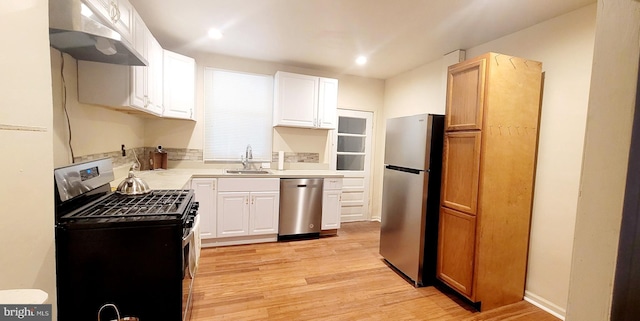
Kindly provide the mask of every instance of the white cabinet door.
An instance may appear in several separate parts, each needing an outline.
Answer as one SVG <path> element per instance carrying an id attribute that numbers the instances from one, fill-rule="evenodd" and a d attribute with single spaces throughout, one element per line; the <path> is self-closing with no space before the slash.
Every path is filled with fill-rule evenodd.
<path id="1" fill-rule="evenodd" d="M 249 226 L 250 235 L 267 234 L 276 234 L 278 231 L 279 221 L 278 223 L 279 215 L 279 192 L 252 192 L 250 194 L 251 200 Z"/>
<path id="2" fill-rule="evenodd" d="M 96 14 L 100 16 L 104 22 L 112 23 L 112 18 L 111 18 L 113 10 L 112 9 L 112 4 L 111 0 L 84 0 L 83 2 Z"/>
<path id="3" fill-rule="evenodd" d="M 195 192 L 195 199 L 199 204 L 198 214 L 200 217 L 200 235 L 202 239 L 212 238 L 216 238 L 216 208 L 217 194 L 216 187 L 217 179 L 213 178 L 193 178 L 191 182 L 191 187 Z"/>
<path id="4" fill-rule="evenodd" d="M 340 229 L 341 215 L 342 196 L 343 178 L 325 178 L 323 184 L 323 192 L 322 215 L 321 230 Z"/>
<path id="5" fill-rule="evenodd" d="M 320 78 L 319 83 L 319 92 L 318 115 L 318 119 L 317 124 L 319 128 L 326 129 L 335 129 L 337 121 L 337 108 L 338 86 L 338 80 L 329 78 Z"/>
<path id="6" fill-rule="evenodd" d="M 249 234 L 248 228 L 249 226 L 249 213 L 250 209 L 249 204 L 249 192 L 218 192 L 217 209 L 217 237 L 245 236 Z"/>
<path id="7" fill-rule="evenodd" d="M 318 93 L 319 85 L 319 78 L 311 76 L 297 74 L 278 71 L 275 76 L 274 91 L 274 126 L 288 126 L 310 128 L 315 128 L 317 120 Z"/>
<path id="8" fill-rule="evenodd" d="M 112 13 L 111 20 L 114 28 L 127 42 L 132 43 L 133 41 L 133 28 L 135 11 L 133 5 L 126 0 L 112 0 Z"/>
<path id="9" fill-rule="evenodd" d="M 101 20 L 116 31 L 128 42 L 133 44 L 133 35 L 134 31 L 133 27 L 134 17 L 134 7 L 126 0 L 84 0 L 84 3 L 95 13 L 100 16 Z"/>
<path id="10" fill-rule="evenodd" d="M 278 71 L 275 76 L 274 101 L 274 126 L 285 126 L 307 128 L 335 129 L 337 120 L 337 103 L 338 83 L 338 79 L 324 78 Z"/>
<path id="11" fill-rule="evenodd" d="M 134 35 L 134 48 L 148 61 L 148 66 L 129 66 L 108 64 L 84 61 L 78 61 L 78 94 L 80 102 L 112 107 L 122 109 L 140 111 L 158 116 L 162 115 L 162 87 L 163 51 L 160 45 L 150 32 L 138 14 L 134 10 L 134 21 L 133 25 Z"/>
<path id="12" fill-rule="evenodd" d="M 145 108 L 147 104 L 148 88 L 147 82 L 148 82 L 148 66 L 133 66 L 131 73 L 131 83 L 132 87 L 131 89 L 130 104 L 132 107 Z M 134 40 L 134 48 L 140 54 L 150 63 L 149 58 L 149 50 L 147 38 L 148 30 L 141 17 L 136 12 L 134 16 L 133 26 Z"/>
<path id="13" fill-rule="evenodd" d="M 195 119 L 195 59 L 166 50 L 164 50 L 164 110 L 163 117 L 186 119 Z"/>
<path id="14" fill-rule="evenodd" d="M 153 35 L 149 31 L 146 38 L 148 49 L 148 60 L 149 64 L 147 76 L 148 81 L 147 82 L 148 95 L 147 108 L 150 112 L 157 115 L 161 115 L 163 110 L 163 68 L 164 70 L 163 57 L 164 55 L 162 47 Z"/>

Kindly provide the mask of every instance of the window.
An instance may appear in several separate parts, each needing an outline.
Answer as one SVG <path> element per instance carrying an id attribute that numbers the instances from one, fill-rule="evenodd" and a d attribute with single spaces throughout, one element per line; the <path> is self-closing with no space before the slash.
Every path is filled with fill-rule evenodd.
<path id="1" fill-rule="evenodd" d="M 271 162 L 272 156 L 272 141 L 273 77 L 269 75 L 262 75 L 228 71 L 210 68 L 205 68 L 204 75 L 205 92 L 204 96 L 205 118 L 204 161 L 240 161 L 241 156 L 244 156 L 247 145 L 251 145 L 253 158 L 257 162 Z"/>

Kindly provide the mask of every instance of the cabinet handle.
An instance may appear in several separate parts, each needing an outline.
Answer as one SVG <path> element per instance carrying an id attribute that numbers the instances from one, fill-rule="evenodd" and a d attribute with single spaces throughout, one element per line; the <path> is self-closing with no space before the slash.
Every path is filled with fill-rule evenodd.
<path id="1" fill-rule="evenodd" d="M 249 205 L 247 204 L 249 204 L 249 198 L 247 197 L 245 197 L 245 204 Z"/>
<path id="2" fill-rule="evenodd" d="M 255 197 L 252 197 L 251 200 L 251 204 L 253 205 L 255 201 Z"/>
<path id="3" fill-rule="evenodd" d="M 322 120 L 320 117 L 318 120 L 317 127 L 321 127 L 322 125 Z"/>
<path id="4" fill-rule="evenodd" d="M 121 14 L 117 3 L 114 1 L 112 1 L 112 5 L 114 9 L 114 15 L 112 18 L 114 23 L 118 22 L 120 19 Z"/>
<path id="5" fill-rule="evenodd" d="M 117 11 L 116 5 L 117 4 L 113 1 L 110 2 L 109 10 L 109 14 L 111 21 L 115 23 L 117 20 L 116 21 L 117 14 L 116 9 Z"/>

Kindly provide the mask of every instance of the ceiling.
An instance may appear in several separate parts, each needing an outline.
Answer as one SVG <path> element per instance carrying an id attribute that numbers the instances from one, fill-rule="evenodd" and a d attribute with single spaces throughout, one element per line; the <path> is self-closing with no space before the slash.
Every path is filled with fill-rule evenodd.
<path id="1" fill-rule="evenodd" d="M 456 49 L 467 49 L 588 5 L 597 0 L 344 0 L 130 0 L 154 35 L 164 48 L 183 53 L 205 52 L 272 62 L 301 67 L 381 79 L 386 79 L 434 60 Z M 220 28 L 224 36 L 219 41 L 208 38 L 207 33 L 210 28 Z M 368 55 L 368 63 L 363 66 L 355 65 L 355 58 L 360 55 Z"/>

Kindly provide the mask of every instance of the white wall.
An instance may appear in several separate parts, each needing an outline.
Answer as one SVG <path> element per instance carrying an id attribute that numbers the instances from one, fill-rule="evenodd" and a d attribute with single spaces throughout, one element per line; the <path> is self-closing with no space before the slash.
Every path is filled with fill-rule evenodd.
<path id="1" fill-rule="evenodd" d="M 48 35 L 48 2 L 31 0 L 0 1 L 0 34 L 4 48 L 0 62 L 0 96 L 2 100 L 0 111 L 0 139 L 3 155 L 0 159 L 1 180 L 0 185 L 0 261 L 0 289 L 25 288 L 40 288 L 49 294 L 48 303 L 53 304 L 54 314 L 56 298 L 55 287 L 53 187 L 52 117 L 51 86 Z"/>
<path id="2" fill-rule="evenodd" d="M 584 150 L 582 174 L 580 186 L 581 195 L 578 200 L 574 247 L 572 262 L 567 320 L 586 321 L 609 320 L 625 187 L 633 118 L 636 104 L 636 90 L 640 52 L 640 2 L 629 0 L 607 1 L 599 0 L 593 65 Z"/>
<path id="3" fill-rule="evenodd" d="M 572 248 L 582 155 L 595 29 L 595 4 L 473 48 L 466 48 L 466 57 L 471 58 L 490 51 L 522 57 L 543 62 L 545 77 L 532 223 L 526 295 L 530 298 L 561 315 L 565 313 L 569 286 L 570 260 Z M 444 106 L 441 97 L 444 93 L 442 60 L 438 60 L 388 80 L 386 88 L 384 113 L 386 118 L 421 112 L 444 112 Z"/>
<path id="4" fill-rule="evenodd" d="M 72 163 L 71 154 L 69 146 L 69 133 L 68 124 L 63 105 L 64 92 L 62 82 L 62 69 L 64 69 L 64 82 L 66 86 L 66 106 L 71 126 L 71 143 L 75 157 L 79 156 L 109 152 L 120 151 L 122 143 L 128 149 L 144 146 L 144 118 L 100 106 L 79 103 L 77 91 L 77 67 L 76 60 L 67 54 L 64 54 L 64 66 L 62 66 L 62 57 L 58 50 L 51 48 L 50 52 L 51 66 L 50 70 L 53 90 L 54 157 L 54 168 Z"/>

